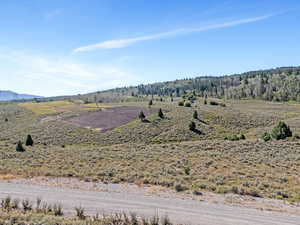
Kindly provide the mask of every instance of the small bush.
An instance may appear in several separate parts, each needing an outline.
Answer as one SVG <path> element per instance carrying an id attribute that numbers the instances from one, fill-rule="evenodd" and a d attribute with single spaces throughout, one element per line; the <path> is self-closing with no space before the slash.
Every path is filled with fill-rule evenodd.
<path id="1" fill-rule="evenodd" d="M 196 109 L 193 114 L 193 118 L 196 119 L 198 119 L 198 113 Z"/>
<path id="2" fill-rule="evenodd" d="M 178 106 L 184 106 L 184 101 L 179 101 L 178 104 Z"/>
<path id="3" fill-rule="evenodd" d="M 55 216 L 63 216 L 64 214 L 62 208 L 63 207 L 59 204 L 54 204 L 53 207 L 53 211 Z"/>
<path id="4" fill-rule="evenodd" d="M 241 136 L 234 135 L 230 136 L 226 136 L 224 139 L 224 140 L 237 141 L 241 140 L 245 140 L 246 138 L 244 134 L 239 135 Z"/>
<path id="5" fill-rule="evenodd" d="M 167 217 L 169 216 L 165 216 L 161 218 L 161 225 L 172 225 L 172 224 L 169 218 Z"/>
<path id="6" fill-rule="evenodd" d="M 195 122 L 191 121 L 189 124 L 189 130 L 194 131 L 196 129 L 196 125 Z"/>
<path id="7" fill-rule="evenodd" d="M 204 194 L 198 190 L 194 189 L 192 193 L 194 194 L 192 195 L 195 195 L 200 196 Z"/>
<path id="8" fill-rule="evenodd" d="M 11 203 L 12 201 L 10 196 L 5 197 L 7 198 L 2 199 L 1 204 L 1 208 L 6 211 L 9 212 L 11 209 Z"/>
<path id="9" fill-rule="evenodd" d="M 262 140 L 264 140 L 266 142 L 270 140 L 271 140 L 271 135 L 269 133 L 265 132 L 262 136 L 262 138 L 261 136 Z"/>
<path id="10" fill-rule="evenodd" d="M 239 138 L 241 140 L 245 140 L 246 138 L 244 134 L 241 134 Z"/>
<path id="11" fill-rule="evenodd" d="M 19 209 L 19 204 L 20 200 L 19 199 L 15 199 L 12 201 L 11 208 L 15 210 Z"/>
<path id="12" fill-rule="evenodd" d="M 27 211 L 31 211 L 32 209 L 32 203 L 27 199 L 26 199 L 22 201 L 22 207 L 25 212 Z"/>
<path id="13" fill-rule="evenodd" d="M 20 140 L 17 144 L 16 149 L 16 151 L 21 152 L 25 152 L 25 148 L 23 146 L 21 141 Z"/>
<path id="14" fill-rule="evenodd" d="M 273 138 L 277 140 L 284 139 L 288 137 L 291 137 L 292 136 L 292 132 L 287 124 L 286 124 L 282 121 L 280 121 L 273 129 L 271 132 L 272 139 Z"/>
<path id="15" fill-rule="evenodd" d="M 148 104 L 150 108 L 153 104 L 153 101 L 151 99 Z"/>
<path id="16" fill-rule="evenodd" d="M 210 105 L 219 105 L 219 103 L 214 101 L 210 101 Z"/>
<path id="17" fill-rule="evenodd" d="M 174 187 L 177 192 L 181 192 L 186 190 L 186 187 L 181 184 L 175 184 Z"/>
<path id="18" fill-rule="evenodd" d="M 79 206 L 80 207 L 75 207 L 76 215 L 78 218 L 78 219 L 83 220 L 86 218 L 85 214 L 84 210 L 85 211 L 83 207 Z"/>
<path id="19" fill-rule="evenodd" d="M 138 116 L 141 121 L 145 121 L 144 120 L 146 117 L 143 111 L 142 110 L 139 114 L 139 116 Z"/>
<path id="20" fill-rule="evenodd" d="M 191 102 L 187 101 L 186 101 L 184 105 L 186 107 L 191 107 Z"/>

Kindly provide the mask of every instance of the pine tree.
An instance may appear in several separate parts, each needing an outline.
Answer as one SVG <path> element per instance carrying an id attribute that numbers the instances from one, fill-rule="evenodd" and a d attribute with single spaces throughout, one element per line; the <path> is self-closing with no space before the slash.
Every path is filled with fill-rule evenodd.
<path id="1" fill-rule="evenodd" d="M 24 152 L 25 150 L 23 146 L 21 141 L 20 140 L 17 144 L 16 149 L 16 151 L 20 152 Z"/>
<path id="2" fill-rule="evenodd" d="M 144 120 L 146 117 L 144 113 L 143 112 L 142 110 L 139 114 L 139 118 L 141 121 L 145 121 Z"/>
<path id="3" fill-rule="evenodd" d="M 150 108 L 153 104 L 153 103 L 152 99 L 151 99 L 148 104 Z"/>
<path id="4" fill-rule="evenodd" d="M 196 119 L 198 119 L 198 113 L 196 109 L 193 114 L 193 118 Z"/>
<path id="5" fill-rule="evenodd" d="M 29 146 L 33 146 L 34 143 L 32 138 L 31 135 L 28 135 L 26 140 L 26 144 L 24 145 Z"/>
<path id="6" fill-rule="evenodd" d="M 158 112 L 158 115 L 160 118 L 164 118 L 164 115 L 161 108 L 160 108 Z"/>

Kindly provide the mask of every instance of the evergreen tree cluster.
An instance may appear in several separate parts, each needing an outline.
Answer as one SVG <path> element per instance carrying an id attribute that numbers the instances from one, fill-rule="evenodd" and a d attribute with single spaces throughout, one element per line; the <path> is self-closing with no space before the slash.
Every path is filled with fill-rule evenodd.
<path id="1" fill-rule="evenodd" d="M 138 96 L 150 96 L 159 95 L 162 101 L 162 96 L 183 97 L 192 102 L 195 96 L 234 99 L 240 99 L 247 98 L 260 99 L 272 101 L 286 101 L 291 100 L 300 101 L 300 67 L 282 67 L 276 69 L 253 71 L 239 74 L 220 76 L 202 76 L 194 78 L 149 84 L 131 87 L 118 88 L 96 93 L 104 98 L 108 98 L 113 96 L 118 97 L 127 95 Z"/>

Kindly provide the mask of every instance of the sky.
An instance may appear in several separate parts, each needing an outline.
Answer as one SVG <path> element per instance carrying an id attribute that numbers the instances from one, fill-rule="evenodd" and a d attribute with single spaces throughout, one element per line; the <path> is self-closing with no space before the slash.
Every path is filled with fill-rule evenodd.
<path id="1" fill-rule="evenodd" d="M 42 96 L 51 96 L 81 94 L 112 88 L 208 75 L 215 76 L 245 72 L 251 70 L 266 69 L 283 66 L 300 66 L 300 0 L 184 0 L 126 0 L 2 0 L 0 6 L 0 89 Z"/>

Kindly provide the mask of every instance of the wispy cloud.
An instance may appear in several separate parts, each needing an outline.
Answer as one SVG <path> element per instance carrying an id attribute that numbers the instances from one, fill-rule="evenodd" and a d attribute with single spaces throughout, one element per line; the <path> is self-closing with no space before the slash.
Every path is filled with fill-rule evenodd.
<path id="1" fill-rule="evenodd" d="M 208 25 L 199 27 L 191 28 L 183 28 L 155 34 L 132 38 L 126 39 L 114 40 L 110 40 L 90 45 L 80 47 L 73 50 L 73 53 L 89 51 L 91 51 L 99 49 L 111 49 L 128 47 L 129 46 L 139 42 L 150 40 L 165 38 L 174 36 L 187 34 L 195 32 L 200 32 L 214 29 L 218 29 L 222 28 L 231 27 L 243 24 L 251 23 L 267 19 L 277 14 L 270 14 L 261 16 L 242 19 L 223 23 L 213 24 Z"/>
<path id="2" fill-rule="evenodd" d="M 55 57 L 50 57 L 31 54 L 20 52 L 7 52 L 3 53 L 0 53 L 0 58 L 2 62 L 11 64 L 9 73 L 19 78 L 27 78 L 38 86 L 44 87 L 43 92 L 37 94 L 46 96 L 68 94 L 83 93 L 111 88 L 121 86 L 133 85 L 141 82 L 141 80 L 136 76 L 124 70 L 117 65 L 106 65 L 104 64 L 100 65 L 80 63 L 70 59 Z M 34 89 L 32 86 L 28 88 Z"/>
<path id="3" fill-rule="evenodd" d="M 49 21 L 55 18 L 56 17 L 61 15 L 62 13 L 62 11 L 57 9 L 57 10 L 50 11 L 46 13 L 45 12 L 44 18 L 48 21 Z"/>

